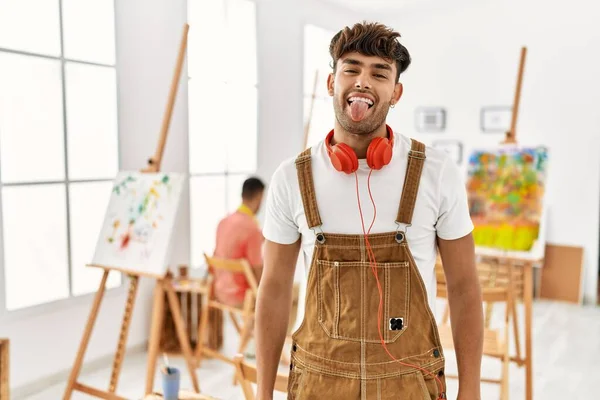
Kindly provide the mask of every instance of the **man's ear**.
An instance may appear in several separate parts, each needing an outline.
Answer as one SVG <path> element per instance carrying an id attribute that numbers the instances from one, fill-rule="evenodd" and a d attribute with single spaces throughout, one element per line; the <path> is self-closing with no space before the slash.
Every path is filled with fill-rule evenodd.
<path id="1" fill-rule="evenodd" d="M 333 96 L 334 92 L 334 77 L 333 73 L 328 74 L 327 85 L 328 94 L 331 96 Z"/>
<path id="2" fill-rule="evenodd" d="M 394 105 L 398 102 L 401 97 L 403 93 L 403 87 L 402 83 L 396 83 L 395 87 L 391 101 L 391 104 Z"/>

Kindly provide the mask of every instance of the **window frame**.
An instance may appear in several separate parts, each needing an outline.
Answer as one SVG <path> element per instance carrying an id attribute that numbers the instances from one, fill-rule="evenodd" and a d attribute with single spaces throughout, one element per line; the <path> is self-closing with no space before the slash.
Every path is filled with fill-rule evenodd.
<path id="1" fill-rule="evenodd" d="M 117 123 L 115 133 L 117 137 L 116 145 L 117 165 L 117 171 L 121 170 L 121 149 L 119 115 L 119 66 L 117 47 L 118 28 L 117 23 L 117 7 L 116 0 L 113 0 L 113 8 L 115 51 L 114 65 L 68 58 L 64 56 L 65 28 L 63 17 L 63 0 L 58 0 L 60 47 L 60 55 L 56 56 L 1 47 L 0 52 L 38 58 L 46 59 L 60 62 L 61 70 L 61 92 L 63 126 L 64 166 L 64 179 L 43 181 L 24 181 L 5 183 L 0 180 L 0 286 L 2 290 L 0 294 L 0 322 L 9 322 L 25 318 L 53 312 L 70 307 L 76 307 L 88 304 L 98 291 L 77 295 L 73 295 L 72 233 L 71 226 L 71 200 L 69 191 L 71 184 L 102 182 L 113 182 L 114 178 L 69 179 L 69 163 L 68 138 L 66 68 L 67 63 L 80 64 L 108 68 L 112 68 L 115 72 L 115 102 Z M 3 187 L 27 187 L 51 184 L 58 184 L 63 185 L 65 192 L 67 249 L 67 263 L 68 297 L 9 310 L 7 308 L 7 292 L 6 263 L 4 242 Z M 110 274 L 121 274 L 119 286 L 105 289 L 105 296 L 112 297 L 125 293 L 125 280 L 122 273 L 113 270 Z M 98 287 L 102 281 L 98 280 Z"/>

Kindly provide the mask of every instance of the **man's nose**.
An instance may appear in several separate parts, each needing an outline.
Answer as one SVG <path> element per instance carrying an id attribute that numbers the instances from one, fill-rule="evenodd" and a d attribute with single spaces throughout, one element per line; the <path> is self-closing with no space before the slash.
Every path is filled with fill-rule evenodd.
<path id="1" fill-rule="evenodd" d="M 367 74 L 361 74 L 356 78 L 355 87 L 357 89 L 369 89 L 371 88 L 371 84 Z"/>

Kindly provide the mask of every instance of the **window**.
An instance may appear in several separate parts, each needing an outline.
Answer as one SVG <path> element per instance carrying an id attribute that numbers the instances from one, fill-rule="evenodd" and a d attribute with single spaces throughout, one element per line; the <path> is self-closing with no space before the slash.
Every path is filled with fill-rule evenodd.
<path id="1" fill-rule="evenodd" d="M 334 118 L 332 99 L 327 92 L 327 78 L 331 70 L 331 58 L 329 54 L 329 45 L 334 33 L 312 25 L 306 25 L 304 31 L 304 121 L 310 123 L 308 133 L 307 144 L 308 148 L 324 138 L 329 131 L 333 128 Z"/>
<path id="2" fill-rule="evenodd" d="M 4 278 L 4 303 L 7 310 L 14 310 L 92 292 L 97 289 L 102 271 L 86 266 L 91 260 L 111 191 L 111 183 L 118 170 L 117 100 L 115 62 L 114 3 L 99 0 L 82 2 L 75 0 L 5 0 L 0 3 L 0 166 L 3 257 L 1 267 Z M 109 278 L 108 288 L 121 284 L 121 274 L 112 273 Z"/>
<path id="3" fill-rule="evenodd" d="M 203 253 L 211 254 L 214 250 L 216 228 L 220 219 L 237 208 L 240 202 L 242 182 L 257 169 L 257 74 L 256 15 L 255 2 L 248 0 L 188 0 L 188 20 L 190 26 L 188 44 L 189 132 L 189 152 L 191 223 L 191 261 L 193 266 L 203 265 Z"/>

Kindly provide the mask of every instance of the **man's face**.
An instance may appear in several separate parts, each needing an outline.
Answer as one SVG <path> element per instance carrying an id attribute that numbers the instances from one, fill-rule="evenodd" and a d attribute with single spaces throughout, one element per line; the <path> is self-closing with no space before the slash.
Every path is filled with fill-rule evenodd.
<path id="1" fill-rule="evenodd" d="M 396 68 L 395 63 L 391 63 L 379 57 L 373 56 L 367 56 L 354 52 L 343 55 L 337 62 L 335 75 L 331 73 L 328 79 L 328 92 L 333 98 L 333 102 L 336 118 L 342 127 L 348 132 L 355 134 L 367 134 L 371 133 L 384 124 L 391 104 L 396 104 L 402 93 L 402 85 L 396 82 Z"/>

